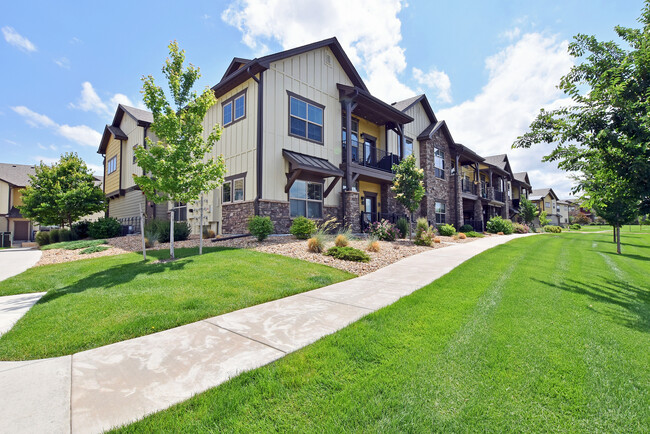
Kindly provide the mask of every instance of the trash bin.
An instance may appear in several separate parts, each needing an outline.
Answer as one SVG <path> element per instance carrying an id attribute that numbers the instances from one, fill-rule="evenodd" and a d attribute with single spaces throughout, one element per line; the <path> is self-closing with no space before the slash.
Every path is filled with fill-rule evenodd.
<path id="1" fill-rule="evenodd" d="M 0 232 L 0 247 L 11 247 L 11 232 Z"/>

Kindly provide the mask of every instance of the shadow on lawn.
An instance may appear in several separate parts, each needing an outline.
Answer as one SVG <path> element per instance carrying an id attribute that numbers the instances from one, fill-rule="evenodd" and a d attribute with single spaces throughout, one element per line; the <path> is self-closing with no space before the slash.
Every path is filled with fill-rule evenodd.
<path id="1" fill-rule="evenodd" d="M 194 261 L 199 249 L 175 249 L 176 261 L 157 263 L 155 262 L 169 258 L 169 250 L 155 250 L 147 251 L 147 262 L 141 261 L 113 266 L 102 270 L 80 279 L 74 283 L 63 288 L 49 292 L 39 300 L 37 304 L 43 304 L 54 300 L 65 295 L 79 293 L 89 289 L 98 288 L 107 288 L 129 282 L 140 276 L 146 275 L 151 276 L 166 272 L 181 270 Z M 212 254 L 235 249 L 219 247 L 215 248 L 204 249 L 204 255 Z"/>
<path id="2" fill-rule="evenodd" d="M 615 322 L 624 326 L 646 333 L 650 333 L 650 290 L 621 281 L 609 279 L 600 279 L 596 278 L 597 284 L 589 283 L 573 279 L 567 279 L 563 283 L 557 284 L 533 278 L 532 280 L 545 285 L 558 289 L 588 296 L 592 301 L 614 305 L 609 309 L 602 311 L 592 308 L 593 311 L 609 317 Z M 612 308 L 617 305 L 621 309 Z"/>

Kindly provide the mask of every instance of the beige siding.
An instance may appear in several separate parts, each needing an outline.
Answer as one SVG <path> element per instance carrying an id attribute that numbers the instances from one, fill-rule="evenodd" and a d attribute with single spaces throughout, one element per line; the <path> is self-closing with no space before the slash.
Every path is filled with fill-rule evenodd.
<path id="1" fill-rule="evenodd" d="M 119 128 L 128 136 L 128 140 L 123 141 L 123 151 L 124 155 L 122 157 L 123 169 L 121 174 L 122 178 L 122 188 L 125 189 L 129 188 L 135 185 L 133 178 L 133 174 L 142 175 L 142 170 L 133 161 L 133 147 L 137 145 L 142 146 L 144 139 L 144 128 L 137 126 L 137 122 L 132 117 L 125 113 Z"/>
<path id="2" fill-rule="evenodd" d="M 138 190 L 128 191 L 124 196 L 113 199 L 109 202 L 109 216 L 120 219 L 123 218 L 136 217 L 140 215 L 139 206 L 141 204 L 144 210 L 145 204 L 145 198 L 142 192 Z"/>
<path id="3" fill-rule="evenodd" d="M 404 125 L 404 132 L 405 136 L 413 140 L 413 152 L 416 157 L 418 167 L 420 163 L 419 159 L 420 155 L 419 148 L 419 143 L 416 139 L 431 123 L 425 111 L 420 102 L 419 102 L 404 113 L 410 116 L 415 120 Z M 399 142 L 399 136 L 394 132 L 389 130 L 388 135 L 388 152 L 399 154 L 400 143 Z"/>
<path id="4" fill-rule="evenodd" d="M 109 143 L 106 150 L 104 177 L 105 181 L 105 192 L 110 193 L 119 190 L 120 186 L 119 178 L 120 170 L 120 141 L 113 138 Z M 110 174 L 108 174 L 107 169 L 108 162 L 114 157 L 118 157 L 116 159 L 116 170 Z"/>
<path id="5" fill-rule="evenodd" d="M 12 206 L 14 207 L 18 207 L 22 205 L 23 205 L 22 197 L 22 193 L 19 191 L 23 188 L 21 187 L 13 187 L 12 190 L 11 194 L 12 198 Z"/>
<path id="6" fill-rule="evenodd" d="M 10 187 L 6 182 L 0 181 L 0 214 L 7 214 L 9 211 L 9 195 Z"/>
<path id="7" fill-rule="evenodd" d="M 337 84 L 353 85 L 329 48 L 325 47 L 272 63 L 269 70 L 264 73 L 264 136 L 263 195 L 265 199 L 280 200 L 287 200 L 287 195 L 284 191 L 288 166 L 282 155 L 282 148 L 326 159 L 337 166 L 341 163 L 341 109 Z M 325 106 L 324 115 L 323 145 L 288 136 L 289 111 L 287 90 Z M 341 186 L 340 182 L 335 191 L 325 199 L 325 205 L 337 205 Z M 325 57 L 329 55 L 330 65 L 325 64 Z"/>

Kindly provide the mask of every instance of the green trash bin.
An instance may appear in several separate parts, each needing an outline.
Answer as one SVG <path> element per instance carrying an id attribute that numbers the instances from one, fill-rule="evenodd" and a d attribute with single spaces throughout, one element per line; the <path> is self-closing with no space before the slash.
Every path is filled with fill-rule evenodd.
<path id="1" fill-rule="evenodd" d="M 11 232 L 0 232 L 0 247 L 11 247 Z"/>

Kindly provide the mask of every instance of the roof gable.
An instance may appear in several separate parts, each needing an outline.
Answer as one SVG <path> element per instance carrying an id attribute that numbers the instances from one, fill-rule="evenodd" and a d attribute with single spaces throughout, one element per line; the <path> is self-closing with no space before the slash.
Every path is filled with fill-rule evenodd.
<path id="1" fill-rule="evenodd" d="M 418 103 L 420 103 L 428 117 L 430 122 L 433 124 L 437 123 L 438 121 L 431 107 L 425 94 L 421 94 L 401 101 L 395 102 L 390 105 L 394 106 L 397 109 L 403 112 L 407 111 L 411 108 Z"/>
<path id="2" fill-rule="evenodd" d="M 485 157 L 484 163 L 495 166 L 509 174 L 514 177 L 507 155 L 508 154 L 500 154 L 496 155 L 490 156 Z"/>
<path id="3" fill-rule="evenodd" d="M 26 187 L 30 182 L 29 175 L 35 175 L 35 166 L 33 165 L 10 164 L 6 163 L 0 163 L 0 180 L 1 180 L 18 187 Z"/>

